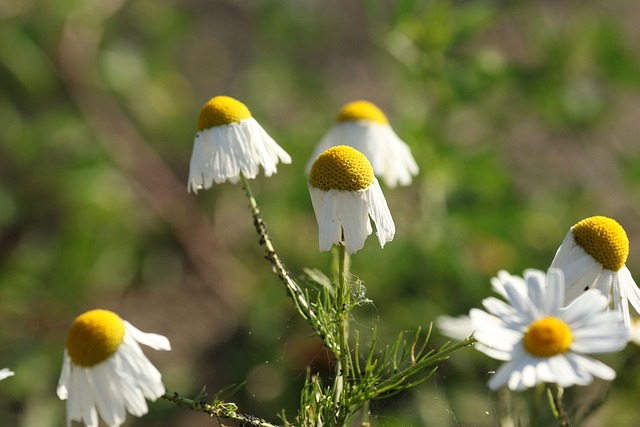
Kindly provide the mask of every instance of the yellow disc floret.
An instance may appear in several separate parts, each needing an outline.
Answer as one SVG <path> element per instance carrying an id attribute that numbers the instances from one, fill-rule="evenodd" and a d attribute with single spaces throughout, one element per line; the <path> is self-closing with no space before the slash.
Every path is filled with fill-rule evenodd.
<path id="1" fill-rule="evenodd" d="M 531 354 L 538 357 L 550 357 L 564 353 L 568 350 L 573 340 L 572 332 L 568 325 L 561 320 L 555 317 L 545 317 L 532 323 L 524 336 L 524 348 Z"/>
<path id="2" fill-rule="evenodd" d="M 618 271 L 625 265 L 629 250 L 629 241 L 625 231 L 619 223 L 612 219 L 602 216 L 595 216 L 583 220 L 571 227 L 575 242 L 605 268 L 614 271 Z"/>
<path id="3" fill-rule="evenodd" d="M 367 120 L 384 124 L 388 124 L 388 120 L 386 116 L 377 106 L 370 102 L 362 100 L 358 100 L 349 103 L 343 106 L 338 115 L 336 122 Z"/>
<path id="4" fill-rule="evenodd" d="M 198 118 L 197 129 L 199 131 L 217 126 L 226 125 L 238 122 L 251 117 L 251 113 L 245 104 L 233 98 L 225 96 L 216 96 L 208 101 L 204 106 L 201 111 Z"/>
<path id="5" fill-rule="evenodd" d="M 106 310 L 96 309 L 84 313 L 76 318 L 72 324 L 68 333 L 66 345 L 69 356 L 74 364 L 83 367 L 91 367 L 103 361 L 115 353 L 124 338 L 125 328 L 124 322 L 117 314 Z"/>
<path id="6" fill-rule="evenodd" d="M 355 149 L 349 146 L 335 146 L 325 151 L 316 159 L 311 168 L 309 176 L 309 183 L 314 187 L 327 191 L 331 189 L 350 191 L 362 190 L 369 187 L 373 183 L 374 177 L 374 173 L 370 163 L 364 155 Z"/>

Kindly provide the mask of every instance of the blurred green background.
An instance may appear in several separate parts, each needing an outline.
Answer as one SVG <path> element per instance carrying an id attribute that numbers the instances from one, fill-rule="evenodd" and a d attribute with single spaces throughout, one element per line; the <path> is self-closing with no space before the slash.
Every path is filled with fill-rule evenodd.
<path id="1" fill-rule="evenodd" d="M 462 315 L 490 294 L 489 278 L 502 268 L 518 274 L 527 267 L 546 269 L 569 227 L 585 217 L 604 214 L 620 221 L 632 241 L 628 266 L 634 274 L 640 266 L 640 3 L 633 0 L 594 1 L 300 0 L 61 0 L 0 0 L 0 366 L 16 370 L 16 376 L 0 382 L 0 426 L 63 427 L 65 406 L 55 395 L 67 327 L 77 314 L 96 307 L 111 309 L 143 330 L 168 336 L 174 349 L 169 353 L 146 352 L 163 374 L 168 389 L 194 396 L 205 384 L 210 392 L 245 381 L 246 385 L 231 398 L 241 410 L 275 422 L 281 407 L 293 418 L 306 366 L 325 371 L 328 357 L 295 314 L 283 288 L 263 258 L 240 186 L 223 184 L 194 196 L 185 190 L 198 110 L 211 96 L 228 95 L 241 100 L 295 161 L 269 180 L 261 176 L 252 184 L 278 252 L 295 275 L 306 267 L 330 268 L 331 255 L 317 251 L 317 228 L 306 186 L 303 165 L 343 104 L 356 99 L 368 99 L 384 109 L 398 135 L 410 145 L 422 171 L 411 187 L 384 190 L 397 227 L 396 239 L 381 250 L 373 238 L 352 259 L 352 272 L 362 279 L 374 304 L 360 308 L 356 325 L 366 337 L 376 324 L 385 343 L 399 331 L 426 328 L 438 314 Z M 496 426 L 496 395 L 484 387 L 489 373 L 499 365 L 471 349 L 457 353 L 436 375 L 417 389 L 371 406 L 375 426 Z M 631 346 L 621 353 L 602 358 L 620 373 L 617 381 L 571 390 L 570 402 L 583 408 L 609 392 L 606 402 L 584 425 L 637 426 L 640 382 L 637 349 Z M 143 419 L 128 418 L 127 426 L 218 426 L 209 417 L 157 401 Z M 435 333 L 431 343 L 437 347 L 447 340 Z"/>

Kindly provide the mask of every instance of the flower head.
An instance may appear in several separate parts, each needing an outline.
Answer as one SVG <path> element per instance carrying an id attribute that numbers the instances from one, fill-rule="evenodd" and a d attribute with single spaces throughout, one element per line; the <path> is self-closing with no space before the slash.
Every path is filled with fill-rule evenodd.
<path id="1" fill-rule="evenodd" d="M 590 384 L 594 376 L 607 380 L 615 379 L 615 371 L 598 361 L 584 355 L 614 352 L 624 348 L 628 339 L 628 332 L 621 321 L 619 313 L 608 311 L 608 299 L 597 290 L 590 290 L 582 294 L 564 309 L 564 278 L 561 270 L 550 269 L 548 274 L 526 270 L 524 280 L 503 274 L 499 279 L 508 303 L 493 297 L 483 300 L 486 311 L 472 308 L 470 315 L 477 341 L 476 348 L 494 359 L 506 361 L 491 379 L 488 384 L 491 389 L 496 390 L 506 385 L 513 390 L 520 391 L 543 382 L 556 383 L 562 387 Z"/>
<path id="2" fill-rule="evenodd" d="M 612 219 L 602 216 L 593 216 L 580 221 L 570 229 L 558 250 L 550 268 L 559 268 L 564 272 L 566 287 L 566 301 L 571 301 L 588 289 L 597 289 L 607 296 L 613 292 L 614 308 L 622 314 L 626 325 L 630 325 L 631 321 L 628 304 L 631 303 L 640 314 L 640 291 L 625 264 L 629 251 L 629 241 L 625 231 L 619 223 Z"/>
<path id="3" fill-rule="evenodd" d="M 308 172 L 317 156 L 331 147 L 339 145 L 348 145 L 363 153 L 369 160 L 375 174 L 383 179 L 388 186 L 393 188 L 397 185 L 407 185 L 411 183 L 412 177 L 418 173 L 418 167 L 407 144 L 398 137 L 391 127 L 385 114 L 371 102 L 360 100 L 349 103 L 342 107 L 336 119 L 336 123 L 325 135 L 316 148 L 307 165 Z"/>
<path id="4" fill-rule="evenodd" d="M 248 108 L 241 102 L 226 96 L 218 96 L 209 100 L 201 110 L 197 123 L 197 128 L 191 160 L 188 187 L 190 191 L 196 192 L 201 189 L 209 189 L 213 182 L 221 183 L 227 180 L 233 183 L 238 182 L 241 173 L 247 178 L 252 179 L 256 177 L 261 165 L 267 177 L 277 172 L 276 164 L 280 161 L 286 164 L 291 163 L 291 158 L 265 131 L 252 116 Z"/>
<path id="5" fill-rule="evenodd" d="M 75 319 L 68 332 L 63 365 L 57 389 L 58 396 L 63 400 L 67 400 L 67 425 L 71 426 L 72 419 L 83 423 L 88 427 L 97 427 L 99 415 L 109 427 L 118 427 L 124 422 L 127 411 L 136 416 L 141 416 L 147 413 L 148 409 L 145 399 L 155 400 L 166 392 L 161 379 L 161 375 L 142 352 L 138 343 L 147 345 L 157 350 L 170 350 L 170 343 L 165 337 L 154 334 L 143 333 L 111 311 L 97 309 L 86 312 Z"/>
<path id="6" fill-rule="evenodd" d="M 373 232 L 369 217 L 374 221 L 380 246 L 393 239 L 395 232 L 395 226 L 383 194 L 369 162 L 363 154 L 348 146 L 336 146 L 327 150 L 318 157 L 311 168 L 308 184 L 312 202 L 319 228 L 319 243 L 320 251 L 327 251 L 335 244 L 344 244 L 348 253 L 352 253 L 362 248 L 366 237 Z"/>

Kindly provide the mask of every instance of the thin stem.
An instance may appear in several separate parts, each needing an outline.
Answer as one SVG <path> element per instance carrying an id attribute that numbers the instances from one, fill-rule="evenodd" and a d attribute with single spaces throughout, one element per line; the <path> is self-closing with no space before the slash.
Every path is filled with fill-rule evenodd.
<path id="1" fill-rule="evenodd" d="M 345 270 L 348 265 L 348 257 L 345 246 L 340 244 L 337 251 L 337 265 L 338 269 L 337 274 L 337 280 L 335 293 L 336 297 L 336 309 L 338 313 L 338 338 L 339 346 L 337 354 L 335 391 L 334 400 L 337 405 L 343 404 L 343 397 L 345 378 L 351 371 L 351 363 L 348 343 L 349 325 L 350 290 L 347 279 L 348 271 Z"/>
<path id="2" fill-rule="evenodd" d="M 260 238 L 259 243 L 264 247 L 267 259 L 272 266 L 274 271 L 278 277 L 285 285 L 298 311 L 302 316 L 306 320 L 314 327 L 318 324 L 317 318 L 308 301 L 306 295 L 295 280 L 291 277 L 283 262 L 277 254 L 267 230 L 266 224 L 262 218 L 263 217 L 251 190 L 250 185 L 245 176 L 241 172 L 240 176 L 243 188 L 248 199 L 254 220 L 254 226 Z"/>
<path id="3" fill-rule="evenodd" d="M 281 427 L 268 422 L 262 419 L 249 415 L 237 413 L 237 408 L 236 404 L 219 401 L 215 401 L 211 404 L 205 402 L 200 400 L 195 400 L 186 398 L 180 395 L 176 392 L 168 392 L 161 398 L 182 407 L 187 407 L 195 411 L 202 412 L 216 418 L 220 423 L 220 419 L 227 419 L 235 422 L 242 426 L 251 427 Z"/>
<path id="4" fill-rule="evenodd" d="M 369 415 L 369 400 L 368 400 L 363 403 L 361 427 L 371 427 Z"/>
<path id="5" fill-rule="evenodd" d="M 547 389 L 550 405 L 554 416 L 559 422 L 562 427 L 570 427 L 570 423 L 569 418 L 565 410 L 562 398 L 564 389 L 556 384 L 548 384 Z"/>

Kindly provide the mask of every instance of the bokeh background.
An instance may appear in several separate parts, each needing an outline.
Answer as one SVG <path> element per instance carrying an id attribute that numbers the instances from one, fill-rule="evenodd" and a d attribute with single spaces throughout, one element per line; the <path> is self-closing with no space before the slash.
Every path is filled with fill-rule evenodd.
<path id="1" fill-rule="evenodd" d="M 185 190 L 198 110 L 213 95 L 230 95 L 245 102 L 262 125 L 295 159 L 271 178 L 260 177 L 252 184 L 275 244 L 291 272 L 299 276 L 306 266 L 329 270 L 331 255 L 317 251 L 317 229 L 306 186 L 303 165 L 343 104 L 356 99 L 368 99 L 385 110 L 395 131 L 410 145 L 422 172 L 410 187 L 384 190 L 397 227 L 396 239 L 381 250 L 373 238 L 352 259 L 352 272 L 362 279 L 374 304 L 359 308 L 356 324 L 365 337 L 374 325 L 388 344 L 398 332 L 426 328 L 438 314 L 463 314 L 490 294 L 489 278 L 502 268 L 518 274 L 527 267 L 546 269 L 569 227 L 586 216 L 605 215 L 619 220 L 632 243 L 627 266 L 640 279 L 640 4 L 633 0 L 594 1 L 328 0 L 0 0 L 0 366 L 14 369 L 17 375 L 0 383 L 0 427 L 63 427 L 64 405 L 55 394 L 67 328 L 75 316 L 96 306 L 113 310 L 141 329 L 169 336 L 174 349 L 169 353 L 146 352 L 163 374 L 167 388 L 193 396 L 205 385 L 211 396 L 222 387 L 247 382 L 231 399 L 245 412 L 276 422 L 283 407 L 292 419 L 307 365 L 324 373 L 329 358 L 295 314 L 283 288 L 263 258 L 241 188 L 227 183 L 193 196 Z M 497 397 L 484 384 L 497 363 L 470 349 L 459 352 L 422 386 L 371 407 L 375 426 L 496 426 Z M 585 410 L 606 395 L 606 401 L 583 425 L 637 426 L 640 388 L 637 348 L 631 346 L 622 353 L 601 358 L 618 370 L 618 379 L 569 392 L 570 409 Z M 128 418 L 127 426 L 217 426 L 215 419 L 158 400 L 143 419 Z M 434 332 L 432 346 L 441 346 L 447 339 Z"/>

